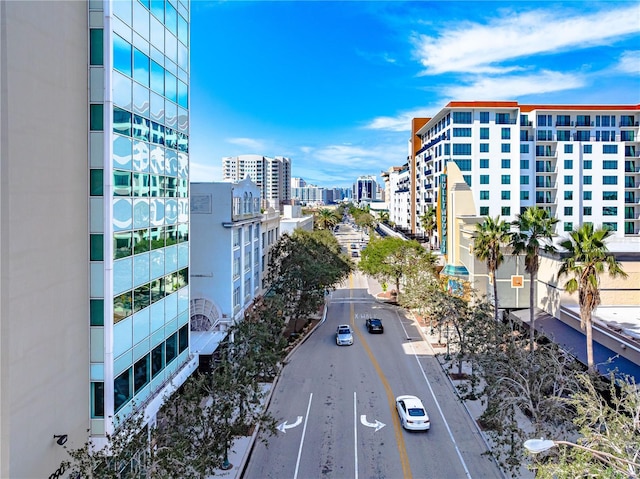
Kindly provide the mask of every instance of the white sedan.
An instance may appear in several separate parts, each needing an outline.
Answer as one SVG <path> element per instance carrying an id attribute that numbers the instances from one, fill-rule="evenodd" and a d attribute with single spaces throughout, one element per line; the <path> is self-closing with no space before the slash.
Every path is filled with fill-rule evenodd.
<path id="1" fill-rule="evenodd" d="M 403 428 L 410 430 L 430 430 L 430 420 L 426 411 L 421 401 L 418 397 L 410 395 L 404 395 L 396 397 L 396 408 Z"/>

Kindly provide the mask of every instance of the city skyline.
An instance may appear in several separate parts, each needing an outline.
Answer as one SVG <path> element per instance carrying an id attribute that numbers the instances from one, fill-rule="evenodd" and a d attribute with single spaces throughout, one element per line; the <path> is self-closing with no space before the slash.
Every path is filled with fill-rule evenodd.
<path id="1" fill-rule="evenodd" d="M 192 3 L 191 60 L 191 175 L 194 181 L 219 181 L 222 177 L 222 157 L 247 154 L 290 157 L 293 175 L 321 187 L 350 187 L 358 176 L 375 174 L 406 161 L 411 117 L 432 117 L 451 100 L 514 100 L 522 104 L 636 104 L 640 103 L 640 8 L 636 2 L 551 3 L 525 2 L 510 5 L 500 2 L 280 2 L 198 2 Z"/>

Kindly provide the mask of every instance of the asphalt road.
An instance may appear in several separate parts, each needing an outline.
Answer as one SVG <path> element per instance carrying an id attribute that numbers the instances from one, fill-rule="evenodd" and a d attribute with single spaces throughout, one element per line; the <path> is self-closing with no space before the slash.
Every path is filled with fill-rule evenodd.
<path id="1" fill-rule="evenodd" d="M 274 390 L 269 410 L 279 421 L 281 431 L 266 439 L 266 443 L 256 442 L 243 477 L 248 479 L 279 478 L 501 478 L 501 474 L 491 460 L 481 454 L 487 449 L 471 419 L 453 393 L 452 387 L 440 368 L 429 344 L 423 341 L 417 327 L 401 308 L 378 302 L 367 291 L 367 279 L 357 272 L 341 287 L 332 293 L 326 319 L 297 350 L 286 365 Z M 402 429 L 395 408 L 395 396 L 411 393 L 421 398 L 431 418 L 431 430 L 427 432 L 410 432 Z M 355 331 L 354 345 L 338 347 L 335 342 L 336 326 L 343 323 L 350 323 Z M 385 328 L 384 334 L 369 335 L 364 325 L 366 317 L 381 317 Z"/>

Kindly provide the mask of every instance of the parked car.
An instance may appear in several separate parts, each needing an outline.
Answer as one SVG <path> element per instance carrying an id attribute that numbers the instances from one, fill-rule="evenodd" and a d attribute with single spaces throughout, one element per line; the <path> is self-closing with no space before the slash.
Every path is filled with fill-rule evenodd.
<path id="1" fill-rule="evenodd" d="M 359 255 L 357 251 L 352 251 L 351 256 L 354 257 L 358 257 Z"/>
<path id="2" fill-rule="evenodd" d="M 357 249 L 357 245 L 355 243 L 351 243 L 350 247 L 352 248 L 350 249 Z"/>
<path id="3" fill-rule="evenodd" d="M 396 397 L 396 408 L 403 428 L 410 430 L 430 430 L 430 419 L 421 401 L 418 397 L 410 395 L 404 395 Z"/>
<path id="4" fill-rule="evenodd" d="M 365 325 L 369 333 L 378 333 L 382 334 L 384 332 L 384 328 L 380 319 L 376 318 L 367 318 L 365 322 Z"/>
<path id="5" fill-rule="evenodd" d="M 350 326 L 345 324 L 337 326 L 336 335 L 336 343 L 338 346 L 345 345 L 353 345 L 353 334 Z"/>

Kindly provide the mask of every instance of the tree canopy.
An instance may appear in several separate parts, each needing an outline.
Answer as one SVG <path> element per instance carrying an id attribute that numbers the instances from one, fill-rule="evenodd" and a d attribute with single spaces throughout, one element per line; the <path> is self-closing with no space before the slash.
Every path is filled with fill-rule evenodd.
<path id="1" fill-rule="evenodd" d="M 408 241 L 395 237 L 387 237 L 385 238 L 372 240 L 362 252 L 359 267 L 363 272 L 372 276 L 380 280 L 390 280 L 394 282 L 396 290 L 399 295 L 401 279 L 406 276 L 414 264 L 421 261 L 424 256 L 432 256 L 416 240 Z"/>

